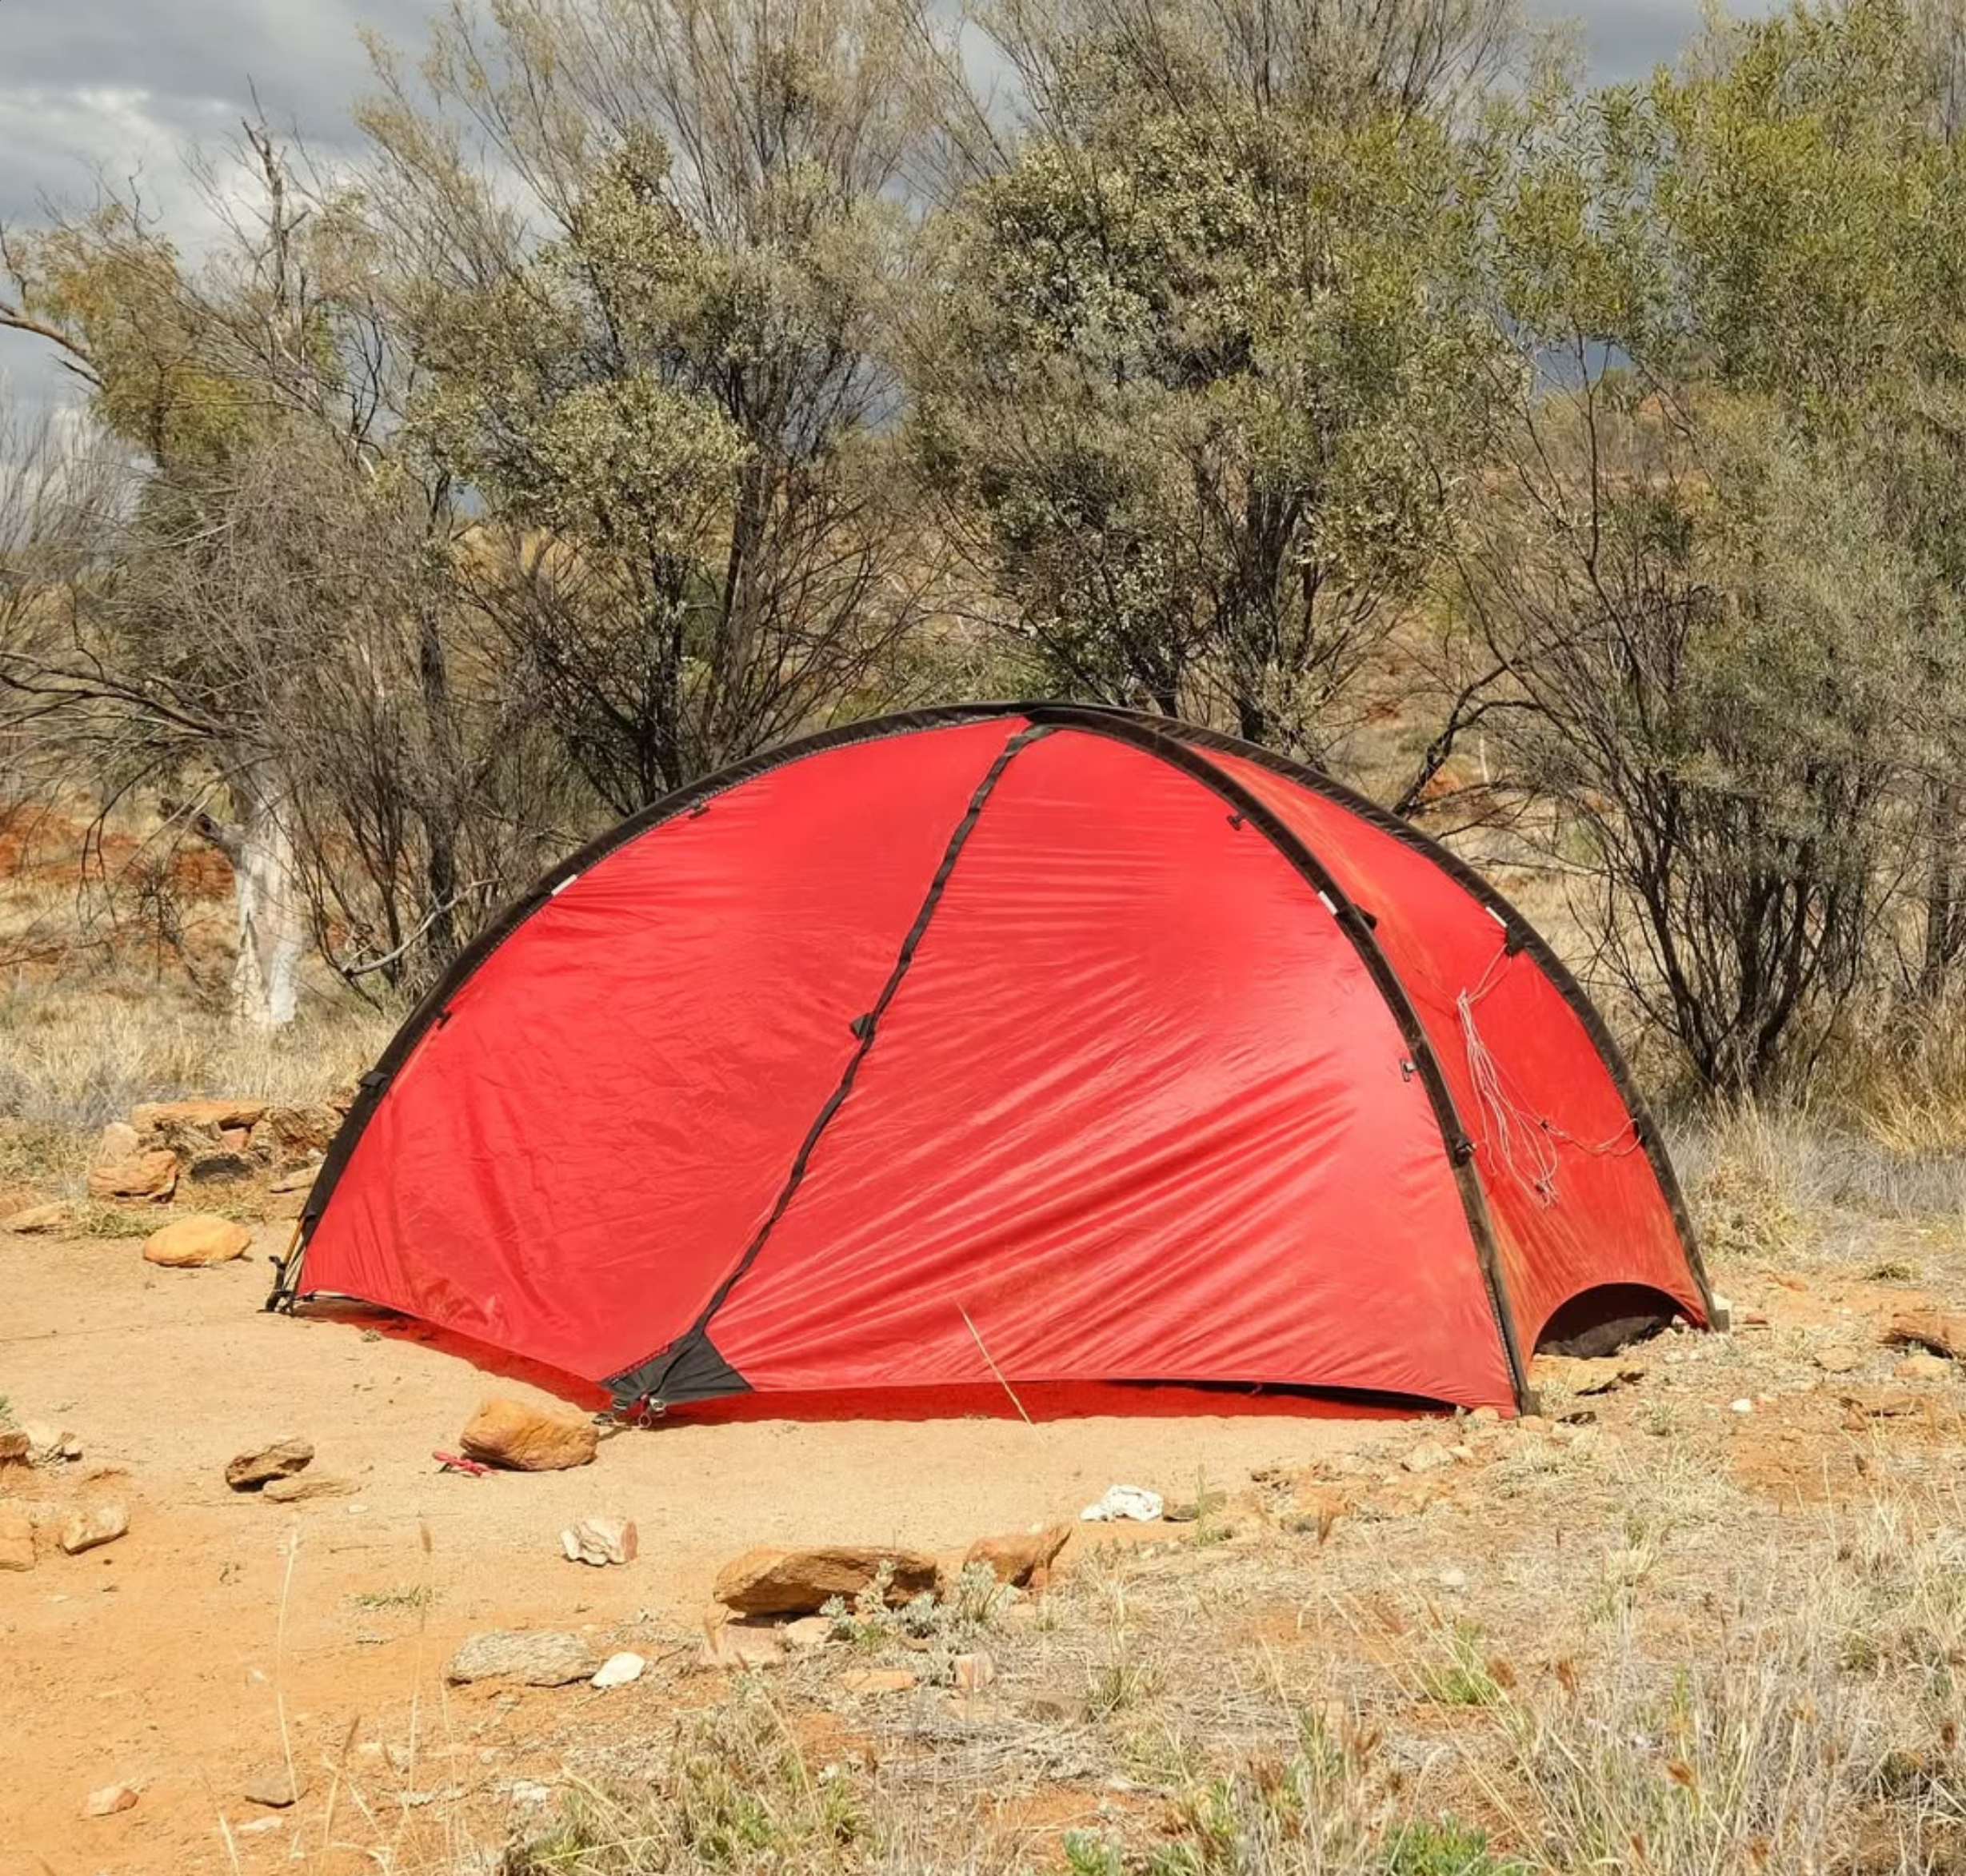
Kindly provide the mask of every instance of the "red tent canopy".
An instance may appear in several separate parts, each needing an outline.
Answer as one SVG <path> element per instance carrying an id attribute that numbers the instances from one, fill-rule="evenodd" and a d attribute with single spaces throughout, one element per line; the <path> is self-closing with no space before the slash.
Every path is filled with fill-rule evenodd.
<path id="1" fill-rule="evenodd" d="M 1671 1168 L 1602 1020 L 1542 941 L 1476 874 L 1414 830 L 1314 772 L 1226 737 L 1125 712 L 1026 704 L 951 708 L 857 724 L 771 752 L 669 797 L 561 867 L 459 960 L 373 1071 L 315 1185 L 278 1302 L 330 1292 L 383 1304 L 611 1387 L 622 1404 L 732 1393 L 1113 1379 L 1269 1383 L 1359 1390 L 1508 1410 L 1524 1400 L 1524 1359 L 1553 1320 L 1648 1308 L 1704 1322 L 1709 1302 Z"/>

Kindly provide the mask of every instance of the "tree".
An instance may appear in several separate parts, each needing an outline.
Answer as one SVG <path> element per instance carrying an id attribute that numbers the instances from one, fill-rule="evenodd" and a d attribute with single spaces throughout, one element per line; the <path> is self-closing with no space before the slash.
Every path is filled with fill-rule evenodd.
<path id="1" fill-rule="evenodd" d="M 467 880 L 459 855 L 466 823 L 491 807 L 514 740 L 500 727 L 521 705 L 500 683 L 474 737 L 451 688 L 446 613 L 454 504 L 443 477 L 423 476 L 401 447 L 404 361 L 367 286 L 366 254 L 341 203 L 301 190 L 288 155 L 250 123 L 242 152 L 256 186 L 207 264 L 193 271 L 132 203 L 114 202 L 6 245 L 14 292 L 0 304 L 0 322 L 46 337 L 88 387 L 94 417 L 126 446 L 120 498 L 101 509 L 104 560 L 74 591 L 61 631 L 0 639 L 0 699 L 118 799 L 140 785 L 161 789 L 174 828 L 208 838 L 231 862 L 238 928 L 231 1005 L 241 1020 L 278 1028 L 295 1013 L 300 962 L 312 940 L 354 979 L 378 966 L 398 981 L 428 975 L 455 948 L 461 916 L 502 896 L 509 872 Z M 386 699 L 392 726 L 357 764 L 345 760 L 351 730 L 379 728 L 365 703 Z M 394 838 L 377 842 L 380 795 L 395 802 Z M 210 199 L 227 200 L 220 178 L 205 171 Z M 524 867 L 529 841 L 510 842 Z"/>
<path id="2" fill-rule="evenodd" d="M 905 0 L 511 0 L 487 23 L 460 6 L 438 29 L 419 87 L 383 56 L 384 95 L 363 116 L 378 158 L 369 207 L 402 256 L 403 308 L 426 379 L 411 421 L 431 460 L 473 489 L 491 510 L 471 565 L 473 597 L 525 671 L 537 703 L 597 793 L 626 813 L 704 771 L 859 704 L 925 615 L 937 571 L 934 545 L 898 503 L 888 438 L 900 394 L 886 347 L 894 300 L 913 279 L 912 222 L 899 190 L 928 130 L 916 60 L 927 28 Z"/>
<path id="3" fill-rule="evenodd" d="M 1487 54 L 1496 15 L 1484 7 L 1341 8 L 1321 32 L 1313 10 L 1206 3 L 1159 9 L 1097 0 L 1049 21 L 1013 7 L 1003 40 L 1029 98 L 1029 122 L 1007 166 L 964 192 L 943 228 L 949 286 L 918 324 L 917 449 L 947 520 L 1013 628 L 1039 648 L 1059 689 L 1231 722 L 1246 736 L 1330 760 L 1362 712 L 1364 692 L 1458 513 L 1502 350 L 1468 269 L 1482 210 L 1483 161 L 1433 108 L 1436 88 Z"/>
<path id="4" fill-rule="evenodd" d="M 1519 403 L 1496 499 L 1464 560 L 1476 657 L 1509 700 L 1505 730 L 1523 782 L 1543 805 L 1552 855 L 1595 896 L 1590 920 L 1620 984 L 1676 1040 L 1702 1084 L 1730 1094 L 1802 1076 L 1891 939 L 1922 777 L 1950 770 L 1961 724 L 1956 592 L 1932 421 L 1953 403 L 1951 322 L 1966 250 L 1955 152 L 1928 133 L 1925 66 L 1901 9 L 1856 1 L 1720 30 L 1686 74 L 1582 98 L 1560 80 L 1532 94 L 1510 126 L 1519 159 L 1495 227 L 1497 293 L 1534 369 Z"/>

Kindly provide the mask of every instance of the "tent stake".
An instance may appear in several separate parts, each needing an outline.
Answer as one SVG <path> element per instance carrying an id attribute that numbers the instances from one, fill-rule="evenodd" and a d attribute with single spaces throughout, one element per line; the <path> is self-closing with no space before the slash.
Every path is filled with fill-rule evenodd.
<path id="1" fill-rule="evenodd" d="M 1017 1395 L 989 1352 L 967 1311 L 958 1303 L 957 1309 L 985 1360 L 1027 1425 L 1035 1425 Z"/>

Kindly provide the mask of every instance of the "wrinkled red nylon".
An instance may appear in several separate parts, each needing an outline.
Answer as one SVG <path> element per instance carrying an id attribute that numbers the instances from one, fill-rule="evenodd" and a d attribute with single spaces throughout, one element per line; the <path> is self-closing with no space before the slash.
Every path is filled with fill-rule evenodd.
<path id="1" fill-rule="evenodd" d="M 712 799 L 705 812 L 663 822 L 605 858 L 523 923 L 468 980 L 389 1088 L 310 1239 L 306 1285 L 386 1304 L 593 1380 L 641 1360 L 681 1333 L 761 1222 L 811 1122 L 857 1045 L 850 1025 L 870 1007 L 968 799 L 1020 723 L 997 720 L 825 750 L 783 764 Z"/>
<path id="2" fill-rule="evenodd" d="M 1583 1024 L 1530 954 L 1505 955 L 1504 928 L 1471 893 L 1429 856 L 1333 800 L 1244 756 L 1210 752 L 1210 760 L 1251 790 L 1318 855 L 1347 894 L 1377 920 L 1374 937 L 1398 976 L 1427 1033 L 1476 1151 L 1520 1346 L 1532 1349 L 1548 1319 L 1568 1299 L 1599 1285 L 1634 1283 L 1663 1291 L 1696 1323 L 1705 1313 L 1670 1206 L 1639 1140 L 1624 1100 Z M 1504 1087 L 1500 1108 L 1482 1098 L 1473 1072 L 1473 1047 L 1487 1051 Z M 1555 1175 L 1538 1190 L 1545 1154 L 1554 1154 Z"/>
<path id="3" fill-rule="evenodd" d="M 1025 748 L 1006 768 L 983 810 L 864 1063 L 757 1262 L 738 1279 L 709 1327 L 717 1351 L 758 1388 L 794 1389 L 989 1380 L 988 1356 L 1012 1380 L 1129 1377 L 1318 1383 L 1505 1407 L 1512 1399 L 1505 1359 L 1437 1123 L 1384 1000 L 1315 889 L 1217 794 L 1148 752 L 1078 730 L 1059 730 Z"/>
<path id="4" fill-rule="evenodd" d="M 1439 1124 L 1386 1002 L 1319 896 L 1261 832 L 1172 762 L 1081 727 L 1055 726 L 1010 756 L 976 819 L 873 1042 L 754 1263 L 733 1277 L 860 1044 L 852 1025 L 873 1006 L 977 787 L 1026 723 L 1008 714 L 801 753 L 629 839 L 523 921 L 459 988 L 388 1085 L 309 1238 L 303 1285 L 374 1300 L 592 1380 L 631 1367 L 687 1333 L 727 1281 L 709 1339 L 752 1387 L 801 1391 L 977 1384 L 997 1367 L 1014 1381 L 1153 1378 L 1361 1387 L 1506 1407 L 1509 1370 Z M 1576 1016 L 1529 956 L 1499 960 L 1501 928 L 1437 864 L 1337 804 L 1241 756 L 1205 756 L 1263 800 L 1377 921 L 1377 940 L 1409 993 L 1472 1136 L 1524 1348 L 1563 1300 L 1598 1283 L 1648 1283 L 1699 1315 L 1699 1297 L 1668 1207 L 1610 1076 Z M 1529 1191 L 1474 1083 L 1457 996 L 1485 983 L 1474 1020 L 1521 1116 L 1546 1120 L 1597 1150 L 1562 1144 L 1552 1192 Z"/>

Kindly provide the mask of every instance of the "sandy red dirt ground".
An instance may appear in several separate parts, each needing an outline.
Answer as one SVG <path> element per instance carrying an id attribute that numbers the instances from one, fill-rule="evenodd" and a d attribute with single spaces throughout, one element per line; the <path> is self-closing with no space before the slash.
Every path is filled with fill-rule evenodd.
<path id="1" fill-rule="evenodd" d="M 260 1823 L 268 1814 L 238 1796 L 244 1778 L 281 1756 L 278 1694 L 306 1752 L 385 1714 L 398 1729 L 414 1699 L 479 1716 L 496 1713 L 485 1688 L 442 1694 L 440 1668 L 462 1637 L 482 1627 L 592 1627 L 598 1635 L 650 1620 L 686 1639 L 699 1621 L 720 1563 L 757 1543 L 860 1540 L 958 1551 L 977 1536 L 1073 1513 L 1117 1480 L 1191 1492 L 1198 1477 L 1233 1485 L 1265 1466 L 1305 1467 L 1383 1422 L 1294 1411 L 1205 1413 L 1206 1397 L 1185 1399 L 1177 1415 L 1073 1418 L 1029 1427 L 1005 1410 L 938 1419 L 774 1419 L 769 1403 L 605 1439 L 595 1465 L 570 1472 L 472 1478 L 442 1471 L 434 1459 L 490 1391 L 553 1402 L 545 1377 L 498 1376 L 416 1328 L 262 1314 L 269 1253 L 286 1227 L 266 1227 L 252 1257 L 207 1271 L 155 1270 L 134 1243 L 0 1236 L 0 1385 L 20 1420 L 58 1421 L 80 1438 L 83 1459 L 0 1488 L 50 1511 L 116 1498 L 131 1511 L 126 1539 L 73 1558 L 45 1543 L 31 1574 L 0 1574 L 0 1736 L 18 1743 L 0 1800 L 0 1870 L 174 1871 L 229 1867 L 218 1825 Z M 227 1489 L 222 1468 L 242 1449 L 290 1433 L 315 1443 L 314 1471 L 351 1479 L 353 1495 L 282 1507 Z M 590 1570 L 564 1560 L 557 1542 L 561 1524 L 588 1511 L 626 1512 L 640 1527 L 641 1555 L 629 1569 Z M 120 1780 L 142 1787 L 134 1808 L 99 1821 L 80 1816 L 89 1792 Z M 237 1839 L 241 1868 L 282 1866 L 284 1832 L 271 1828 Z M 429 1583 L 428 1615 L 360 1603 Z"/>

